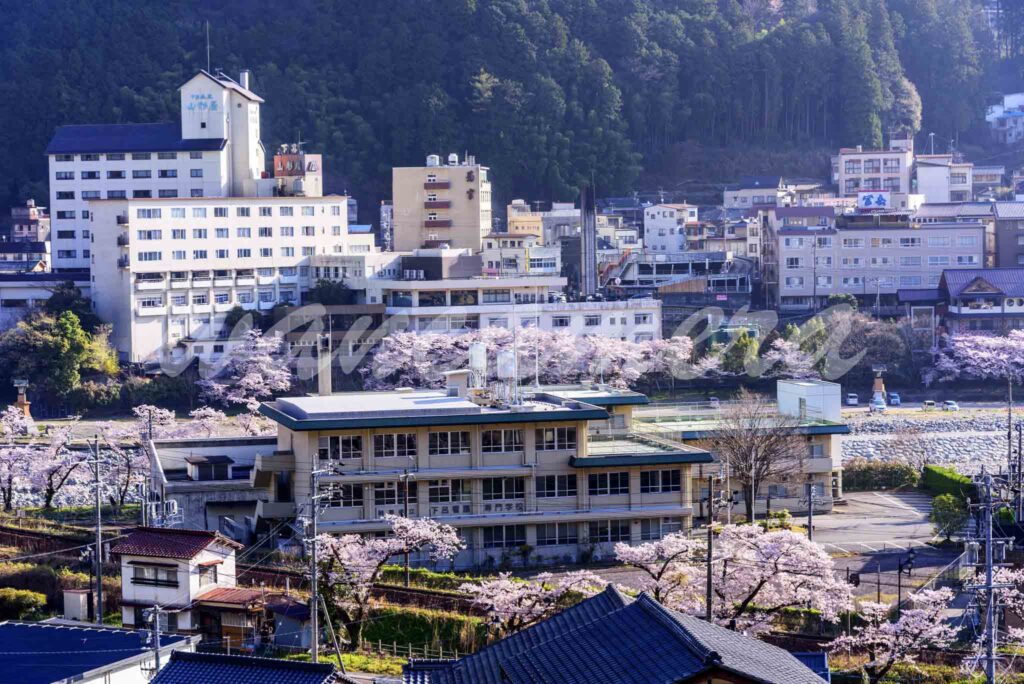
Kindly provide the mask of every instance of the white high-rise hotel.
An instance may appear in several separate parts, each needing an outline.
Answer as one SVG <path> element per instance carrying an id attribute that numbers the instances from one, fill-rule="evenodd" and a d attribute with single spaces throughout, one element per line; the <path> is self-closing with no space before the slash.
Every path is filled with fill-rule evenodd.
<path id="1" fill-rule="evenodd" d="M 277 303 L 298 303 L 309 284 L 308 265 L 311 256 L 349 253 L 352 241 L 372 245 L 372 235 L 348 235 L 346 197 L 323 197 L 321 157 L 293 149 L 275 155 L 274 172 L 268 174 L 260 130 L 260 98 L 249 90 L 249 72 L 243 72 L 239 81 L 201 71 L 180 88 L 180 123 L 60 126 L 47 149 L 50 159 L 53 265 L 55 270 L 91 270 L 92 299 L 98 316 L 114 325 L 112 343 L 125 360 L 136 362 L 191 356 L 210 357 L 226 351 L 222 334 L 225 314 L 236 306 L 251 310 L 270 309 Z"/>

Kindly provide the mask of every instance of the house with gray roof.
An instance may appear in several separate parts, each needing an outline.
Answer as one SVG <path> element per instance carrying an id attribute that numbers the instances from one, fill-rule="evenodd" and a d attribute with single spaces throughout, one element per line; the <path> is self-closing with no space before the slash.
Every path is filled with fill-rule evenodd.
<path id="1" fill-rule="evenodd" d="M 536 684 L 554 682 L 585 682 L 589 684 L 652 684 L 696 682 L 718 682 L 770 684 L 821 684 L 824 679 L 786 650 L 662 606 L 644 593 L 632 600 L 610 585 L 606 590 L 550 618 L 461 659 L 448 661 L 412 660 L 403 670 L 405 684 Z"/>

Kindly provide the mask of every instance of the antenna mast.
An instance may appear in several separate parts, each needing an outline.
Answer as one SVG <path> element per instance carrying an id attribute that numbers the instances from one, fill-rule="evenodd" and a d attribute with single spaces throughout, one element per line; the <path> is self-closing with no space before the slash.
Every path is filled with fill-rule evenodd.
<path id="1" fill-rule="evenodd" d="M 211 67 L 211 56 L 210 33 L 210 27 L 208 19 L 205 23 L 206 35 L 206 57 L 207 65 L 206 69 L 209 74 Z"/>

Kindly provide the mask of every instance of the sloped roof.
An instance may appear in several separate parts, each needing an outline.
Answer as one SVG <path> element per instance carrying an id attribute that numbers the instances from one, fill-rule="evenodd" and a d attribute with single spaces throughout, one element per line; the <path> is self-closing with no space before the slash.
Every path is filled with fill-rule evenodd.
<path id="1" fill-rule="evenodd" d="M 351 681 L 346 678 L 335 678 L 335 665 L 328 663 L 312 663 L 257 657 L 176 651 L 172 653 L 170 661 L 151 682 L 151 684 L 257 684 L 324 684 Z"/>
<path id="2" fill-rule="evenodd" d="M 199 595 L 196 599 L 197 602 L 204 603 L 211 603 L 230 604 L 242 606 L 261 600 L 263 593 L 258 589 L 254 589 L 239 587 L 216 587 Z"/>
<path id="3" fill-rule="evenodd" d="M 961 203 L 951 202 L 949 203 L 926 203 L 921 205 L 914 214 L 914 218 L 950 218 L 969 217 L 990 216 L 994 213 L 993 202 L 979 202 Z"/>
<path id="4" fill-rule="evenodd" d="M 991 286 L 1006 296 L 1024 296 L 1024 268 L 1010 268 L 947 269 L 943 271 L 940 288 L 945 290 L 951 298 L 960 295 L 974 283 L 980 281 Z"/>
<path id="5" fill-rule="evenodd" d="M 111 549 L 114 554 L 184 559 L 192 559 L 214 542 L 233 548 L 240 549 L 242 545 L 216 532 L 200 530 L 139 527 Z"/>
<path id="6" fill-rule="evenodd" d="M 1013 219 L 1024 218 L 1024 202 L 995 202 L 995 214 L 997 219 Z"/>
<path id="7" fill-rule="evenodd" d="M 835 208 L 830 206 L 823 206 L 819 207 L 813 206 L 794 206 L 784 207 L 776 207 L 769 209 L 779 218 L 810 217 L 817 217 L 824 216 L 833 218 L 837 215 Z"/>
<path id="8" fill-rule="evenodd" d="M 166 122 L 142 124 L 91 124 L 58 126 L 46 150 L 46 154 L 106 153 L 197 151 L 217 151 L 225 146 L 227 140 L 218 138 L 202 139 L 182 139 L 180 123 Z"/>
<path id="9" fill-rule="evenodd" d="M 152 651 L 146 644 L 146 634 L 141 631 L 48 623 L 30 623 L 9 621 L 0 623 L 0 651 L 4 652 L 2 681 L 24 684 L 44 684 L 76 678 L 89 671 L 110 666 L 120 661 L 130 659 Z M 184 635 L 163 634 L 162 646 L 183 644 L 187 639 Z"/>
<path id="10" fill-rule="evenodd" d="M 784 650 L 761 641 L 665 608 L 645 594 L 632 601 L 611 587 L 604 592 L 522 632 L 516 634 L 450 666 L 432 660 L 419 669 L 415 660 L 406 668 L 406 683 L 424 684 L 538 684 L 552 682 L 586 682 L 590 684 L 616 684 L 627 681 L 636 684 L 657 684 L 687 680 L 706 672 L 724 670 L 763 684 L 821 684 L 821 678 Z"/>

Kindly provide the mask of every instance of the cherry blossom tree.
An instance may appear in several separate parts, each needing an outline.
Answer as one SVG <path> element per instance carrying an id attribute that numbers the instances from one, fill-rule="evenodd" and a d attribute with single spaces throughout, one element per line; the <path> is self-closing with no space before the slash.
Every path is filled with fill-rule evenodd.
<path id="1" fill-rule="evenodd" d="M 848 584 L 836 576 L 833 560 L 822 547 L 808 540 L 806 536 L 785 530 L 769 531 L 754 525 L 731 525 L 723 528 L 716 542 L 713 589 L 716 598 L 712 613 L 718 622 L 733 629 L 745 628 L 756 631 L 767 628 L 776 614 L 787 608 L 811 608 L 820 611 L 825 620 L 834 622 L 851 604 L 851 592 Z"/>
<path id="2" fill-rule="evenodd" d="M 136 439 L 158 439 L 171 436 L 179 429 L 174 411 L 147 404 L 143 404 L 133 408 L 132 412 L 136 420 L 132 429 L 133 435 L 129 432 L 122 433 L 125 437 L 132 436 Z M 110 426 L 111 435 L 116 430 L 116 426 Z"/>
<path id="3" fill-rule="evenodd" d="M 190 429 L 201 432 L 208 438 L 219 428 L 229 423 L 229 419 L 224 412 L 209 406 L 204 406 L 189 412 L 192 419 Z"/>
<path id="4" fill-rule="evenodd" d="M 368 616 L 372 589 L 383 567 L 397 555 L 427 550 L 433 560 L 451 559 L 465 546 L 454 527 L 425 518 L 412 519 L 389 515 L 384 518 L 391 527 L 392 537 L 366 537 L 354 534 L 340 536 L 322 535 L 317 538 L 318 551 L 323 559 L 322 590 L 348 632 L 351 650 L 357 650 L 361 645 L 363 624 Z"/>
<path id="5" fill-rule="evenodd" d="M 706 545 L 699 541 L 688 538 L 685 533 L 678 532 L 667 535 L 662 539 L 632 546 L 626 543 L 617 543 L 614 548 L 616 559 L 620 562 L 638 569 L 644 573 L 639 587 L 657 601 L 671 608 L 685 612 L 696 610 L 703 602 L 700 581 L 704 570 L 695 563 L 695 556 L 706 549 Z"/>
<path id="6" fill-rule="evenodd" d="M 72 431 L 72 426 L 63 426 L 50 430 L 47 441 L 33 446 L 25 454 L 28 458 L 26 464 L 28 479 L 32 487 L 41 496 L 44 509 L 52 509 L 54 503 L 62 498 L 70 498 L 61 496 L 66 488 L 70 493 L 78 482 L 73 478 L 84 462 L 84 454 L 69 450 Z"/>
<path id="7" fill-rule="evenodd" d="M 460 589 L 471 596 L 475 605 L 485 610 L 499 635 L 507 636 L 532 625 L 571 605 L 580 597 L 591 596 L 605 587 L 607 583 L 599 577 L 588 571 L 577 571 L 555 577 L 549 573 L 541 573 L 531 580 L 513 579 L 509 573 L 502 573 L 496 578 L 476 584 L 470 583 L 463 584 Z"/>
<path id="8" fill-rule="evenodd" d="M 798 342 L 781 337 L 773 342 L 770 348 L 762 357 L 762 365 L 766 375 L 772 377 L 797 379 L 820 378 L 819 374 L 815 367 L 816 363 L 814 356 L 803 350 Z"/>
<path id="9" fill-rule="evenodd" d="M 229 405 L 242 405 L 255 415 L 261 401 L 290 389 L 292 385 L 292 376 L 284 349 L 284 340 L 278 336 L 264 337 L 260 329 L 251 329 L 246 332 L 241 343 L 232 348 L 222 369 L 212 378 L 199 382 L 207 399 Z"/>
<path id="10" fill-rule="evenodd" d="M 5 442 L 0 449 L 0 493 L 5 511 L 12 511 L 15 501 L 16 487 L 27 475 L 26 465 L 28 461 L 27 446 L 15 443 L 17 437 L 30 434 L 34 428 L 32 418 L 25 415 L 21 408 L 12 405 L 5 408 L 0 417 L 0 428 Z"/>
<path id="11" fill-rule="evenodd" d="M 832 651 L 862 650 L 867 652 L 869 660 L 863 667 L 863 673 L 871 684 L 881 682 L 896 664 L 914 662 L 921 649 L 928 648 L 942 649 L 950 645 L 956 637 L 956 629 L 945 621 L 944 611 L 955 595 L 948 587 L 935 590 L 921 590 L 909 596 L 910 608 L 902 608 L 899 619 L 890 622 L 891 607 L 886 603 L 863 602 L 860 607 L 861 624 L 853 629 L 851 634 L 843 635 L 833 641 L 830 647 Z"/>
<path id="12" fill-rule="evenodd" d="M 929 384 L 933 381 L 948 382 L 962 378 L 1004 381 L 1007 388 L 1007 450 L 1012 462 L 1013 428 L 1012 405 L 1013 401 L 1013 385 L 1024 381 L 1024 330 L 1012 330 L 1005 336 L 978 334 L 963 334 L 946 337 L 947 347 L 937 359 L 935 365 L 924 373 L 925 383 Z"/>

